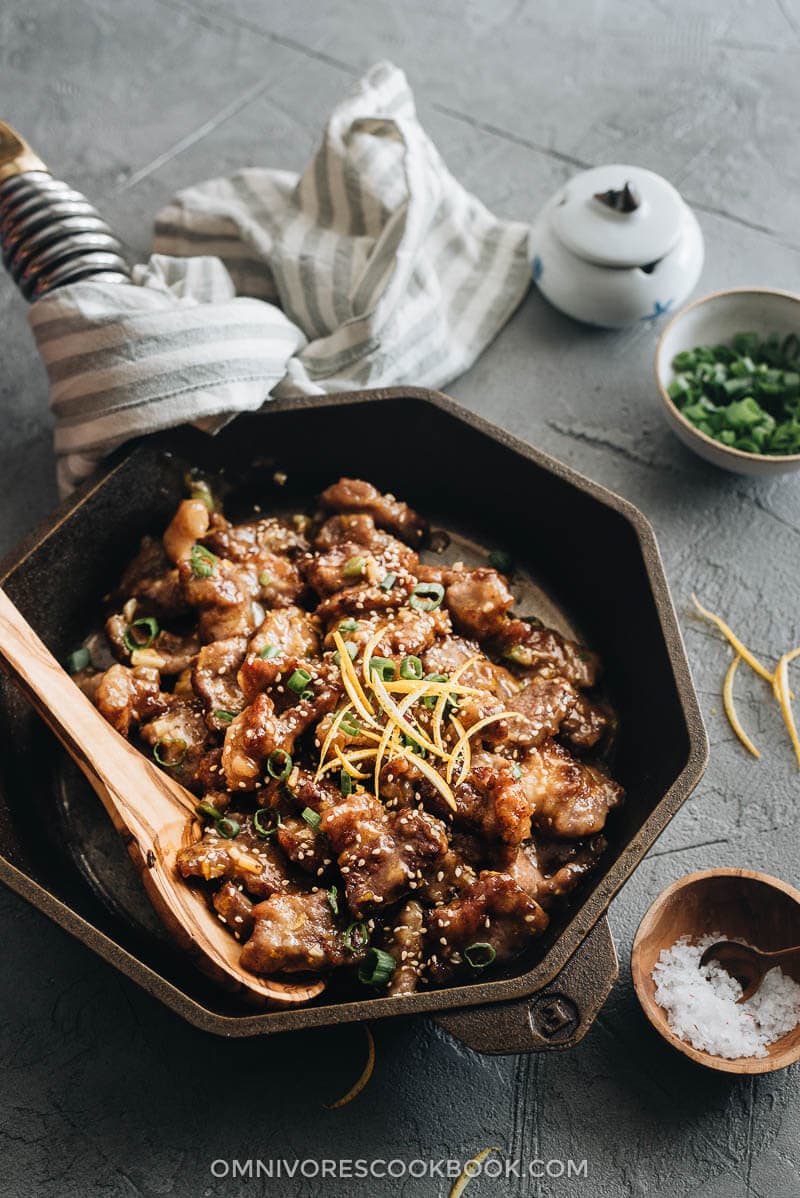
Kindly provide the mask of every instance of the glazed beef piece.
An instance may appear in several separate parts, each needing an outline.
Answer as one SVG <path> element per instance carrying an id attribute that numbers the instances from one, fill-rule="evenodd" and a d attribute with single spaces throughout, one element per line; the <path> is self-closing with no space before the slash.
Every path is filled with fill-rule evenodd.
<path id="1" fill-rule="evenodd" d="M 491 955 L 481 948 L 465 957 L 465 951 L 473 945 L 489 945 L 495 954 L 492 963 L 502 964 L 519 955 L 548 925 L 548 916 L 539 904 L 533 899 L 507 874 L 485 871 L 451 903 L 433 911 L 428 923 L 429 971 L 433 980 L 441 985 L 450 981 L 460 972 L 470 973 L 469 957 L 478 962 Z"/>
<path id="2" fill-rule="evenodd" d="M 250 817 L 240 812 L 228 811 L 227 818 L 238 821 L 242 829 L 235 837 L 226 838 L 220 833 L 216 824 L 211 824 L 206 827 L 200 840 L 179 851 L 176 857 L 176 865 L 182 877 L 201 879 L 206 882 L 219 880 L 236 882 L 251 898 L 264 899 L 277 892 L 291 891 L 297 888 L 290 876 L 287 863 L 279 849 L 270 842 L 256 835 Z"/>
<path id="3" fill-rule="evenodd" d="M 200 650 L 194 663 L 192 675 L 192 684 L 195 692 L 203 702 L 207 721 L 212 728 L 223 729 L 231 722 L 231 718 L 241 711 L 245 703 L 245 698 L 237 676 L 247 648 L 247 640 L 243 637 L 235 637 L 210 643 Z"/>
<path id="4" fill-rule="evenodd" d="M 240 940 L 248 939 L 254 928 L 253 904 L 244 891 L 243 887 L 232 880 L 227 880 L 214 892 L 212 900 L 213 906 L 221 921 L 227 925 L 235 937 Z"/>
<path id="5" fill-rule="evenodd" d="M 191 790 L 200 792 L 199 771 L 210 743 L 209 730 L 198 704 L 194 701 L 173 698 L 166 711 L 142 726 L 140 732 L 145 743 L 152 747 L 155 759 L 181 784 Z"/>
<path id="6" fill-rule="evenodd" d="M 427 534 L 427 523 L 405 503 L 397 500 L 394 496 L 381 494 L 372 484 L 361 480 L 343 478 L 321 493 L 320 500 L 325 509 L 342 513 L 365 513 L 370 514 L 377 526 L 392 533 L 412 546 L 420 546 Z"/>
<path id="7" fill-rule="evenodd" d="M 286 857 L 306 873 L 321 880 L 329 875 L 333 860 L 331 847 L 325 836 L 301 817 L 285 816 L 278 827 L 276 838 Z"/>
<path id="8" fill-rule="evenodd" d="M 605 750 L 612 745 L 615 738 L 617 724 L 615 715 L 607 704 L 594 701 L 584 694 L 579 694 L 576 702 L 561 724 L 560 737 L 569 744 L 571 748 L 583 753 L 601 748 Z"/>
<path id="9" fill-rule="evenodd" d="M 558 900 L 571 892 L 585 875 L 593 870 L 607 846 L 606 838 L 599 834 L 584 842 L 564 842 L 550 841 L 537 837 L 518 847 L 505 846 L 496 853 L 495 866 L 507 874 L 546 910 L 550 910 Z"/>
<path id="10" fill-rule="evenodd" d="M 415 573 L 419 565 L 418 555 L 406 543 L 377 528 L 372 516 L 364 512 L 354 514 L 331 516 L 320 528 L 314 540 L 314 547 L 318 554 L 346 542 L 353 543 L 361 550 L 366 550 L 384 566 L 384 573 L 399 570 Z"/>
<path id="11" fill-rule="evenodd" d="M 604 827 L 608 813 L 622 801 L 624 792 L 602 767 L 577 760 L 561 745 L 554 741 L 545 741 L 540 747 L 531 749 L 520 761 L 521 775 L 520 784 L 532 808 L 534 825 L 544 834 L 555 838 L 575 839 L 593 835 Z"/>
<path id="12" fill-rule="evenodd" d="M 517 844 L 530 836 L 532 804 L 513 763 L 506 758 L 487 752 L 478 752 L 473 755 L 469 774 L 466 780 L 454 787 L 453 792 L 457 805 L 456 820 L 479 832 L 485 840 Z"/>
<path id="13" fill-rule="evenodd" d="M 345 946 L 342 932 L 337 926 L 327 893 L 321 890 L 314 893 L 292 894 L 277 894 L 253 907 L 254 931 L 242 949 L 241 964 L 254 973 L 265 974 L 305 972 L 325 972 L 356 958 Z"/>
<path id="14" fill-rule="evenodd" d="M 418 901 L 410 900 L 404 905 L 395 919 L 385 949 L 395 959 L 396 967 L 388 985 L 387 994 L 392 995 L 410 994 L 417 990 L 421 974 L 424 955 L 425 931 L 424 910 Z"/>
<path id="15" fill-rule="evenodd" d="M 406 603 L 418 581 L 413 575 L 398 572 L 390 588 L 385 589 L 380 586 L 367 583 L 346 587 L 323 600 L 316 609 L 316 614 L 326 627 L 350 617 L 358 618 L 366 613 L 375 612 L 389 612 Z"/>
<path id="16" fill-rule="evenodd" d="M 209 529 L 201 542 L 218 556 L 239 562 L 264 560 L 263 555 L 286 556 L 292 561 L 308 550 L 309 546 L 302 529 L 303 521 L 283 520 L 269 516 L 255 521 L 234 525 L 216 511 L 211 515 Z"/>
<path id="17" fill-rule="evenodd" d="M 563 678 L 579 689 L 587 689 L 596 685 L 600 674 L 600 661 L 597 655 L 578 643 L 567 639 L 553 629 L 547 628 L 536 622 L 528 622 L 514 619 L 509 621 L 498 638 L 498 650 L 506 660 L 526 670 Z"/>
<path id="18" fill-rule="evenodd" d="M 171 697 L 161 692 L 159 671 L 155 669 L 144 667 L 129 668 L 122 665 L 113 665 L 101 676 L 94 689 L 93 700 L 101 713 L 117 731 L 126 736 L 141 723 L 167 711 Z"/>
<path id="19" fill-rule="evenodd" d="M 447 577 L 445 600 L 456 628 L 468 637 L 473 637 L 480 641 L 499 636 L 507 623 L 508 613 L 514 603 L 514 599 L 502 575 L 490 568 L 481 568 L 472 570 L 452 571 Z"/>
<path id="20" fill-rule="evenodd" d="M 426 647 L 423 657 L 423 662 L 426 672 L 445 674 L 449 676 L 469 662 L 471 663 L 459 673 L 458 681 L 465 686 L 473 686 L 489 692 L 504 702 L 504 706 L 514 706 L 508 702 L 520 689 L 520 684 L 510 672 L 486 657 L 476 641 L 452 635 L 438 635 L 430 647 Z"/>
<path id="21" fill-rule="evenodd" d="M 194 633 L 181 636 L 160 628 L 155 637 L 151 636 L 151 626 L 131 623 L 140 618 L 135 610 L 130 621 L 123 613 L 116 613 L 108 617 L 105 624 L 106 635 L 116 657 L 122 662 L 136 666 L 143 665 L 158 669 L 161 674 L 168 676 L 179 674 L 191 665 L 200 647 L 198 636 Z"/>
<path id="22" fill-rule="evenodd" d="M 382 804 L 367 794 L 358 794 L 327 810 L 320 825 L 337 855 L 337 862 L 344 881 L 347 904 L 357 920 L 392 903 L 418 888 L 426 874 L 447 851 L 447 838 L 445 826 L 432 816 L 414 809 L 387 812 Z"/>
<path id="23" fill-rule="evenodd" d="M 178 571 L 167 556 L 161 541 L 149 536 L 142 539 L 139 552 L 124 572 L 116 594 L 124 600 L 132 598 L 138 600 L 142 615 L 152 614 L 162 619 L 172 619 L 185 615 L 189 611 L 180 586 Z"/>

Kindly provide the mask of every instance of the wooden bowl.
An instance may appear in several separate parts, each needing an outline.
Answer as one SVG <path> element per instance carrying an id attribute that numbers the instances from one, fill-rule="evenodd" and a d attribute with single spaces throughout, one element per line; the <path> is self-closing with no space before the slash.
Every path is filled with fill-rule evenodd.
<path id="1" fill-rule="evenodd" d="M 788 1067 L 800 1060 L 800 1025 L 767 1047 L 767 1057 L 727 1059 L 696 1049 L 676 1035 L 669 1026 L 666 1013 L 655 1001 L 652 970 L 662 950 L 671 947 L 681 936 L 688 935 L 694 940 L 719 931 L 723 938 L 741 938 L 764 951 L 775 951 L 800 943 L 800 892 L 783 881 L 763 873 L 741 869 L 711 869 L 687 875 L 666 888 L 647 911 L 638 928 L 632 949 L 631 964 L 633 983 L 642 1008 L 652 1024 L 667 1042 L 695 1062 L 720 1071 L 742 1074 L 765 1073 Z M 785 970 L 800 984 L 800 963 Z"/>

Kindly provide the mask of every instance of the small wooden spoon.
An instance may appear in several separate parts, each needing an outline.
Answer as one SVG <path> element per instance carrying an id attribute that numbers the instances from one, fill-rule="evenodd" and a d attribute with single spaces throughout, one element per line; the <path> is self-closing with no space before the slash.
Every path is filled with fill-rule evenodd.
<path id="1" fill-rule="evenodd" d="M 324 991 L 325 981 L 283 983 L 253 975 L 239 964 L 240 945 L 216 918 L 201 894 L 179 879 L 175 865 L 176 852 L 189 840 L 191 818 L 195 813 L 195 798 L 118 734 L 72 681 L 7 596 L 0 589 L 0 666 L 21 685 L 33 704 L 88 779 L 122 837 L 154 907 L 170 933 L 201 969 L 223 984 L 263 1003 L 290 1005 L 308 1002 Z"/>
<path id="2" fill-rule="evenodd" d="M 754 994 L 761 984 L 767 972 L 775 967 L 789 966 L 800 961 L 800 946 L 793 947 L 777 951 L 767 952 L 735 941 L 723 940 L 710 945 L 704 952 L 700 960 L 700 966 L 706 965 L 713 959 L 728 973 L 742 985 L 743 992 L 737 1003 L 744 1002 Z"/>

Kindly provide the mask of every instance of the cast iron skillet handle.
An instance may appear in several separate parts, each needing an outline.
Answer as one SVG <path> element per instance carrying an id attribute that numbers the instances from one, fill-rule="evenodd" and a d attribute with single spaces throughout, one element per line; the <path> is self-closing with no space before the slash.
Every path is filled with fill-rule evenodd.
<path id="1" fill-rule="evenodd" d="M 607 919 L 602 917 L 561 971 L 541 992 L 522 1000 L 469 1008 L 436 1016 L 436 1023 L 476 1052 L 492 1054 L 512 1054 L 571 1048 L 583 1038 L 605 1002 L 619 974 L 617 955 Z"/>

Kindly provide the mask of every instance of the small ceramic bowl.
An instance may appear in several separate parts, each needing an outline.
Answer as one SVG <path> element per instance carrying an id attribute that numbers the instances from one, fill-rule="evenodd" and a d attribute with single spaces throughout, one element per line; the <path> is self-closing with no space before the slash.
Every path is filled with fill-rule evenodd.
<path id="1" fill-rule="evenodd" d="M 688 934 L 693 941 L 719 931 L 724 938 L 742 939 L 766 951 L 774 951 L 800 944 L 800 892 L 783 881 L 765 874 L 741 869 L 711 869 L 690 874 L 672 884 L 659 895 L 642 920 L 633 943 L 631 962 L 633 983 L 642 1008 L 650 1022 L 668 1043 L 695 1062 L 719 1071 L 742 1074 L 765 1073 L 788 1067 L 800 1060 L 800 1025 L 767 1047 L 768 1056 L 725 1059 L 697 1049 L 678 1037 L 669 1026 L 665 1011 L 656 1002 L 652 970 L 662 950 L 670 947 L 681 937 Z M 800 983 L 799 964 L 785 969 Z"/>
<path id="2" fill-rule="evenodd" d="M 728 342 L 736 332 L 753 331 L 765 337 L 774 331 L 782 337 L 790 333 L 800 335 L 800 296 L 784 291 L 754 288 L 742 288 L 716 292 L 691 303 L 677 313 L 664 328 L 657 345 L 655 366 L 658 388 L 668 424 L 684 444 L 712 464 L 736 473 L 759 477 L 773 476 L 800 469 L 800 454 L 775 456 L 748 453 L 722 444 L 699 430 L 682 414 L 669 396 L 667 389 L 674 376 L 672 360 L 678 352 L 699 346 Z"/>

